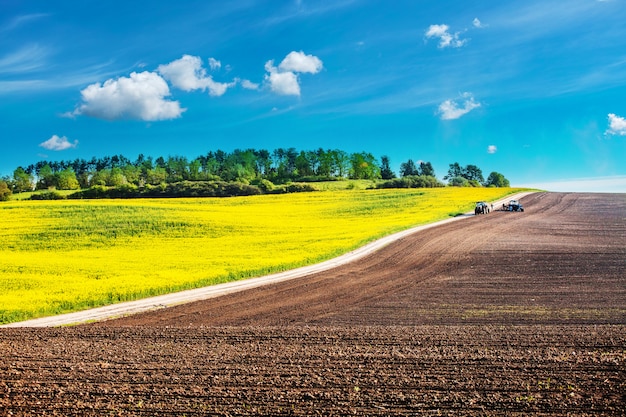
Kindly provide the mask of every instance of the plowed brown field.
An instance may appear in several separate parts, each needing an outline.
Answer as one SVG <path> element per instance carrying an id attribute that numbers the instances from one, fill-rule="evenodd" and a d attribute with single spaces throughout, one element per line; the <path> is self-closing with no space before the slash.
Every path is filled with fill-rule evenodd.
<path id="1" fill-rule="evenodd" d="M 539 193 L 523 198 L 525 213 L 495 212 L 436 227 L 402 239 L 355 263 L 314 275 L 208 300 L 85 326 L 47 329 L 0 328 L 0 415 L 554 415 L 626 415 L 626 195 Z"/>

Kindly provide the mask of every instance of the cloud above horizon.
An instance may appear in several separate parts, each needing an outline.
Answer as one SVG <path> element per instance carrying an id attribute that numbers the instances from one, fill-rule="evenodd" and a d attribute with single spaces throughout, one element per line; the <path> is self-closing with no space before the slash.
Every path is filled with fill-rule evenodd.
<path id="1" fill-rule="evenodd" d="M 146 71 L 140 73 L 132 72 L 129 77 L 120 77 L 116 79 L 109 79 L 102 84 L 96 83 L 90 85 L 81 91 L 82 103 L 70 116 L 83 115 L 109 120 L 130 119 L 136 119 L 146 121 L 168 120 L 180 117 L 186 109 L 181 108 L 179 102 L 165 99 L 170 95 L 169 87 L 166 81 L 156 73 Z"/>
<path id="2" fill-rule="evenodd" d="M 444 24 L 439 25 L 435 24 L 436 25 L 431 25 L 425 33 L 426 38 L 438 38 L 439 42 L 438 47 L 442 49 L 447 47 L 458 48 L 464 45 L 467 41 L 467 39 L 460 39 L 460 31 L 453 34 L 449 32 L 450 27 L 448 25 Z"/>
<path id="3" fill-rule="evenodd" d="M 300 96 L 301 91 L 298 77 L 296 73 L 308 73 L 315 74 L 319 72 L 323 69 L 323 62 L 317 57 L 313 55 L 307 55 L 302 51 L 298 52 L 292 51 L 282 60 L 278 67 L 274 66 L 274 60 L 270 60 L 266 62 L 265 67 L 266 73 L 265 80 L 273 92 L 280 95 L 293 95 Z"/>
<path id="4" fill-rule="evenodd" d="M 477 18 L 473 18 L 475 19 L 472 22 L 473 26 L 476 28 L 483 28 L 487 27 Z"/>
<path id="5" fill-rule="evenodd" d="M 212 77 L 206 73 L 206 69 L 202 65 L 202 61 L 200 57 L 188 55 L 185 54 L 179 59 L 163 65 L 159 65 L 157 71 L 176 88 L 187 92 L 195 90 L 208 90 L 210 96 L 220 96 L 224 94 L 228 88 L 234 86 L 236 83 L 222 83 L 214 81 Z M 213 58 L 209 58 L 209 64 L 212 69 L 217 69 L 221 67 L 221 62 Z"/>
<path id="6" fill-rule="evenodd" d="M 322 61 L 317 57 L 313 55 L 307 55 L 302 51 L 299 52 L 293 51 L 287 55 L 279 65 L 279 69 L 283 71 L 287 71 L 316 74 L 321 71 L 323 67 Z"/>
<path id="7" fill-rule="evenodd" d="M 259 85 L 259 84 L 246 79 L 242 79 L 244 80 L 238 80 L 243 88 L 245 89 L 252 90 L 258 90 L 260 86 Z"/>
<path id="8" fill-rule="evenodd" d="M 168 99 L 171 95 L 170 86 L 186 92 L 199 90 L 208 92 L 210 96 L 217 97 L 221 96 L 230 88 L 238 84 L 245 90 L 260 90 L 260 85 L 249 80 L 234 78 L 232 82 L 224 83 L 214 81 L 204 68 L 201 57 L 184 54 L 181 58 L 158 66 L 156 71 L 132 72 L 128 78 L 123 76 L 100 83 L 94 83 L 81 90 L 81 101 L 74 111 L 65 113 L 64 117 L 72 117 L 84 115 L 107 120 L 121 120 L 130 119 L 146 121 L 157 121 L 179 118 L 185 110 L 178 101 Z M 272 59 L 265 64 L 265 81 L 274 93 L 282 95 L 300 95 L 299 73 L 315 74 L 323 70 L 323 63 L 318 57 L 301 52 L 291 51 L 276 68 Z M 207 60 L 211 70 L 219 70 L 222 66 L 221 62 L 212 57 Z"/>
<path id="9" fill-rule="evenodd" d="M 60 151 L 72 148 L 76 148 L 78 144 L 78 140 L 73 141 L 75 142 L 70 142 L 66 136 L 59 137 L 58 135 L 53 135 L 51 138 L 39 144 L 39 146 L 44 148 L 48 150 L 56 151 Z"/>
<path id="10" fill-rule="evenodd" d="M 221 62 L 218 60 L 212 57 L 211 56 L 208 60 L 211 70 L 216 70 L 221 68 Z"/>
<path id="11" fill-rule="evenodd" d="M 608 114 L 609 127 L 606 132 L 606 134 L 622 136 L 626 136 L 626 119 L 615 114 L 612 113 Z"/>
<path id="12" fill-rule="evenodd" d="M 477 108 L 481 106 L 481 103 L 475 101 L 473 94 L 466 92 L 461 94 L 462 99 L 462 103 L 460 104 L 451 99 L 446 100 L 439 105 L 438 110 L 442 120 L 450 120 L 457 119 Z"/>
<path id="13" fill-rule="evenodd" d="M 487 149 L 487 152 L 490 154 L 495 154 L 497 151 L 497 147 L 494 145 L 489 145 Z"/>

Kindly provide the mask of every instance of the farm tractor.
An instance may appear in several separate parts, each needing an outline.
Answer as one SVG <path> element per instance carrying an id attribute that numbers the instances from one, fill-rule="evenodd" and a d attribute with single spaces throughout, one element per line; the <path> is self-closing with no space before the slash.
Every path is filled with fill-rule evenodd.
<path id="1" fill-rule="evenodd" d="M 524 209 L 522 205 L 519 201 L 515 200 L 510 200 L 508 204 L 503 204 L 503 208 L 502 206 L 503 211 L 522 212 L 524 212 Z"/>
<path id="2" fill-rule="evenodd" d="M 476 203 L 475 211 L 475 215 L 484 214 L 488 214 L 490 211 L 488 204 L 482 201 Z"/>

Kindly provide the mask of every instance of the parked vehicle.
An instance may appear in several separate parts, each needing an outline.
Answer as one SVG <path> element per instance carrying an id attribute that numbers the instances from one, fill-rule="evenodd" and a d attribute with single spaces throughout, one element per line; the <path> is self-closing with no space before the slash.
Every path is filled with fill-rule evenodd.
<path id="1" fill-rule="evenodd" d="M 476 203 L 475 211 L 475 215 L 484 214 L 488 214 L 490 211 L 490 209 L 487 203 L 482 201 Z"/>
<path id="2" fill-rule="evenodd" d="M 505 211 L 524 212 L 524 209 L 522 205 L 519 201 L 515 200 L 510 200 L 508 204 L 503 204 L 503 210 Z"/>

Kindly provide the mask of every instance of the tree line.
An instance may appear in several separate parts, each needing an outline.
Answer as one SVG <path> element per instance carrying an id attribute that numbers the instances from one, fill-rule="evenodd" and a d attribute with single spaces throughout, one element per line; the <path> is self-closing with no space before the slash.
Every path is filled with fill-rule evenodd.
<path id="1" fill-rule="evenodd" d="M 338 149 L 299 151 L 294 148 L 278 148 L 273 151 L 250 149 L 227 152 L 220 150 L 210 152 L 192 159 L 182 156 L 172 156 L 155 158 L 141 154 L 134 160 L 118 155 L 61 161 L 40 161 L 25 167 L 16 168 L 12 177 L 4 177 L 0 183 L 0 193 L 55 189 L 60 190 L 76 190 L 100 187 L 95 194 L 102 194 L 103 187 L 121 188 L 131 194 L 146 191 L 152 196 L 157 190 L 174 189 L 180 190 L 181 186 L 167 188 L 163 186 L 184 182 L 190 187 L 195 182 L 235 183 L 260 188 L 260 192 L 272 191 L 274 185 L 289 184 L 296 182 L 309 182 L 351 179 L 383 180 L 378 187 L 437 187 L 446 185 L 437 180 L 431 163 L 408 160 L 400 165 L 400 179 L 390 167 L 390 159 L 383 155 L 379 161 L 369 152 L 348 153 Z M 452 186 L 508 186 L 508 181 L 500 174 L 493 172 L 485 182 L 479 168 L 471 164 L 463 168 L 454 162 L 445 178 Z M 191 188 L 216 189 L 215 187 L 201 187 L 197 184 Z M 234 189 L 222 185 L 219 189 Z"/>

